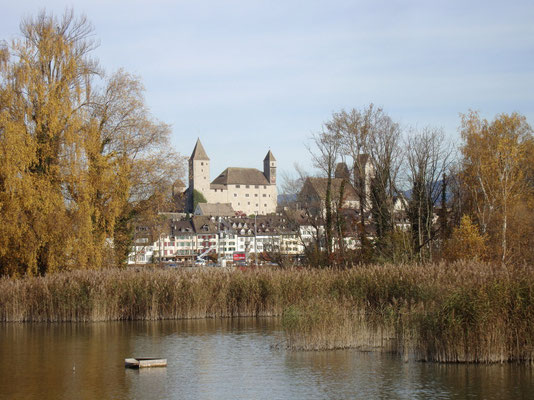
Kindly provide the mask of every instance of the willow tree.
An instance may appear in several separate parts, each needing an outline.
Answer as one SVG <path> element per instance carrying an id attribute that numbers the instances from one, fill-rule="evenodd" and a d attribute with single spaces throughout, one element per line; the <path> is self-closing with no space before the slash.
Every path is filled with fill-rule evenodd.
<path id="1" fill-rule="evenodd" d="M 21 22 L 21 37 L 0 48 L 0 274 L 40 274 L 61 269 L 101 267 L 123 256 L 125 241 L 116 240 L 120 232 L 125 232 L 136 206 L 161 189 L 165 179 L 174 180 L 169 161 L 173 160 L 173 153 L 168 151 L 169 127 L 153 120 L 144 103 L 142 86 L 137 79 L 121 71 L 107 78 L 90 55 L 96 46 L 91 25 L 84 17 L 75 18 L 72 11 L 67 11 L 61 19 L 44 13 Z"/>

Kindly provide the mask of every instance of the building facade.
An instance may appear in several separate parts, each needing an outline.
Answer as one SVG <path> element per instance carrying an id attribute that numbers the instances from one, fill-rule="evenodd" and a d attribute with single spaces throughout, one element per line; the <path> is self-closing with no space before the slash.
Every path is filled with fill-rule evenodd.
<path id="1" fill-rule="evenodd" d="M 189 161 L 189 187 L 188 192 L 190 209 L 192 212 L 193 198 L 193 190 L 198 191 L 203 195 L 208 203 L 229 203 L 235 211 L 240 211 L 248 215 L 256 214 L 263 215 L 276 212 L 277 200 L 276 173 L 276 160 L 270 150 L 263 161 L 263 172 L 254 168 L 243 168 L 231 167 L 227 168 L 210 183 L 210 160 L 200 141 L 198 139 Z"/>

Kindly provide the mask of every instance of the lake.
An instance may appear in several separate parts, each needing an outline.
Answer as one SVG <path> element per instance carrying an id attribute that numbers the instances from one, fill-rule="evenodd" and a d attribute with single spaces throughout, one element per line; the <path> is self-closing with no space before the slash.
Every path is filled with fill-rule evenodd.
<path id="1" fill-rule="evenodd" d="M 48 324 L 0 324 L 0 398 L 11 399 L 37 398 L 42 399 L 328 399 L 458 399 L 473 398 L 496 399 L 534 399 L 534 377 L 532 366 L 510 365 L 464 365 L 423 363 L 412 360 L 405 361 L 397 355 L 378 351 L 368 352 L 349 350 L 314 352 L 300 352 L 286 351 L 279 345 L 284 339 L 278 319 L 236 319 Z M 165 368 L 134 370 L 124 368 L 124 359 L 133 356 L 153 356 L 167 358 L 169 365 Z"/>

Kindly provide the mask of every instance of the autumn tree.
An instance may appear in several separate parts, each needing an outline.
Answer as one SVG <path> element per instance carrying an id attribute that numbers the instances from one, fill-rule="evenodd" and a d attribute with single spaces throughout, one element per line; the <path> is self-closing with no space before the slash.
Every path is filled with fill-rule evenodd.
<path id="1" fill-rule="evenodd" d="M 464 142 L 461 150 L 463 158 L 461 176 L 467 207 L 480 227 L 483 234 L 487 234 L 492 244 L 491 248 L 496 249 L 495 257 L 503 262 L 507 262 L 517 257 L 511 250 L 514 246 L 509 241 L 511 230 L 524 229 L 516 224 L 510 227 L 510 219 L 521 206 L 529 202 L 533 195 L 532 168 L 532 155 L 533 140 L 532 129 L 528 124 L 525 117 L 516 113 L 499 115 L 491 122 L 481 118 L 477 112 L 470 112 L 462 116 L 461 134 Z"/>
<path id="2" fill-rule="evenodd" d="M 459 226 L 454 228 L 450 238 L 445 243 L 443 254 L 445 259 L 449 261 L 464 260 L 468 261 L 473 260 L 482 260 L 486 258 L 487 251 L 487 247 L 486 243 L 487 237 L 479 232 L 479 228 L 471 220 L 469 216 L 465 215 L 462 218 Z"/>
<path id="3" fill-rule="evenodd" d="M 72 11 L 67 11 L 61 19 L 43 12 L 21 23 L 22 37 L 7 44 L 0 51 L 0 236 L 0 273 L 39 274 L 62 269 L 95 268 L 113 264 L 125 258 L 131 238 L 131 220 L 140 210 L 139 206 L 162 192 L 180 171 L 180 158 L 168 147 L 169 127 L 154 120 L 144 103 L 143 88 L 138 79 L 120 70 L 107 78 L 95 60 L 89 56 L 96 46 L 91 25 L 84 17 L 75 18 Z"/>

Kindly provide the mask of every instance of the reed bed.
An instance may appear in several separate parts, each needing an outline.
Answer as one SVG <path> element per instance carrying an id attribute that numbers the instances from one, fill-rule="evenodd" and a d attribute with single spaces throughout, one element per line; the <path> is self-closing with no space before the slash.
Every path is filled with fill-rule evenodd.
<path id="1" fill-rule="evenodd" d="M 532 362 L 534 358 L 534 269 L 530 267 L 515 268 L 471 262 L 467 263 L 424 265 L 373 265 L 344 270 L 328 269 L 260 269 L 242 270 L 204 269 L 162 270 L 158 269 L 126 270 L 79 271 L 22 279 L 0 278 L 0 321 L 13 321 L 79 321 L 140 320 L 258 316 L 281 316 L 287 345 L 291 349 L 314 350 L 354 347 L 365 349 L 378 348 L 413 355 L 422 360 L 444 362 Z"/>

